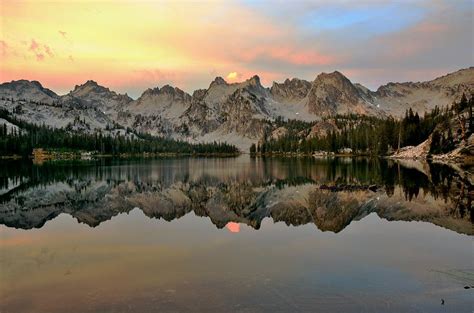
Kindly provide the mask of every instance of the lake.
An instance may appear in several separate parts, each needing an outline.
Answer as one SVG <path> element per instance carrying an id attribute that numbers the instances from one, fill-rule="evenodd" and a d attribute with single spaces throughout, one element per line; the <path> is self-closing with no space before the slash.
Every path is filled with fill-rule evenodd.
<path id="1" fill-rule="evenodd" d="M 473 204 L 473 169 L 410 161 L 398 162 L 380 159 L 350 158 L 254 158 L 245 155 L 235 158 L 179 158 L 79 161 L 60 161 L 34 164 L 30 161 L 0 161 L 0 312 L 334 312 L 472 312 L 474 303 Z"/>

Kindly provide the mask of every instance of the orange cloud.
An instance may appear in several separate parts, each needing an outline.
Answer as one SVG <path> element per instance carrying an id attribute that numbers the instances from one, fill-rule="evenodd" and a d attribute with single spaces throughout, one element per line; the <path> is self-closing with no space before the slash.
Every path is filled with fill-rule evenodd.
<path id="1" fill-rule="evenodd" d="M 248 50 L 242 51 L 241 55 L 242 59 L 248 62 L 261 58 L 269 58 L 287 63 L 298 65 L 329 65 L 338 61 L 335 56 L 327 55 L 322 54 L 316 51 L 306 50 L 288 46 L 284 47 L 278 46 L 268 46 L 270 47 L 261 46 Z"/>
<path id="2" fill-rule="evenodd" d="M 461 31 L 468 32 L 463 20 L 459 29 L 449 24 L 460 19 L 451 18 L 426 20 L 413 27 L 367 39 L 363 32 L 325 33 L 302 27 L 293 13 L 284 11 L 288 18 L 275 18 L 270 11 L 278 10 L 277 6 L 264 5 L 265 9 L 230 1 L 201 1 L 189 3 L 178 1 L 101 1 L 77 0 L 35 1 L 31 0 L 15 1 L 3 0 L 0 16 L 2 29 L 0 33 L 1 77 L 9 79 L 37 79 L 52 89 L 62 91 L 89 79 L 94 79 L 118 91 L 139 90 L 166 83 L 177 86 L 189 92 L 199 88 L 205 88 L 214 77 L 230 75 L 227 79 L 231 81 L 242 80 L 257 74 L 264 85 L 270 85 L 272 81 L 293 77 L 312 79 L 321 71 L 362 67 L 368 70 L 375 67 L 389 68 L 403 64 L 417 64 L 434 60 L 426 56 L 438 54 L 444 63 L 457 64 L 457 57 L 444 58 L 446 48 L 453 51 L 450 55 L 470 50 L 449 43 L 432 46 L 440 37 L 450 39 Z"/>
<path id="3" fill-rule="evenodd" d="M 230 75 L 229 80 L 235 81 L 258 74 L 264 84 L 271 84 L 272 80 L 283 78 L 281 73 L 267 71 L 261 68 L 257 70 L 249 63 L 261 57 L 298 65 L 327 64 L 331 58 L 307 49 L 301 49 L 293 44 L 294 28 L 274 22 L 258 12 L 238 3 L 200 2 L 187 5 L 180 2 L 166 2 L 162 3 L 123 1 L 117 3 L 107 2 L 71 1 L 39 2 L 26 0 L 21 2 L 8 2 L 1 14 L 4 32 L 0 36 L 11 38 L 12 45 L 19 53 L 15 56 L 10 53 L 7 59 L 3 60 L 2 77 L 6 75 L 10 79 L 37 79 L 55 90 L 64 91 L 66 81 L 71 83 L 70 87 L 89 79 L 97 80 L 110 87 L 138 90 L 164 83 L 172 84 L 190 92 L 195 89 L 206 87 L 213 78 L 209 71 L 210 67 L 222 75 Z M 238 27 L 227 21 L 246 21 Z M 74 41 L 70 40 L 69 34 L 74 34 Z M 83 27 L 86 19 L 89 27 Z"/>

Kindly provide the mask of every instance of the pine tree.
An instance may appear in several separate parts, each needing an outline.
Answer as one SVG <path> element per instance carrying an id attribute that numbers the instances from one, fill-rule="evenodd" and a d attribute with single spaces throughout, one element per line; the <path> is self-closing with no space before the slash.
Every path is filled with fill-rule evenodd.
<path id="1" fill-rule="evenodd" d="M 463 93 L 459 102 L 455 107 L 456 109 L 456 113 L 459 114 L 466 108 L 468 107 L 468 103 L 467 98 L 465 94 L 466 93 Z"/>
<path id="2" fill-rule="evenodd" d="M 255 154 L 256 152 L 256 146 L 253 142 L 252 145 L 250 147 L 250 154 Z"/>

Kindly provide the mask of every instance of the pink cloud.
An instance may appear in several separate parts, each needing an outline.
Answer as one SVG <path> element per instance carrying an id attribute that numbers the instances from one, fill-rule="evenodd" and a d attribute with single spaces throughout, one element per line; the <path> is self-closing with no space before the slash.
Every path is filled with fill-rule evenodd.
<path id="1" fill-rule="evenodd" d="M 39 49 L 39 44 L 33 39 L 32 38 L 30 45 L 29 50 L 35 52 Z"/>
<path id="2" fill-rule="evenodd" d="M 425 33 L 434 34 L 447 30 L 447 25 L 426 21 L 422 23 L 420 23 L 413 28 L 413 31 L 421 33 Z"/>
<path id="3" fill-rule="evenodd" d="M 283 61 L 287 60 L 290 63 L 297 65 L 328 65 L 336 62 L 336 58 L 334 56 L 326 55 L 319 53 L 315 51 L 295 51 L 288 48 L 284 48 L 282 49 L 278 49 L 275 51 L 271 51 L 270 55 L 276 59 Z"/>
<path id="4" fill-rule="evenodd" d="M 405 59 L 429 52 L 437 41 L 436 38 L 447 36 L 448 29 L 447 25 L 431 21 L 423 21 L 411 27 L 385 37 L 379 37 L 376 41 L 381 47 L 387 47 L 387 55 L 390 60 Z"/>
<path id="5" fill-rule="evenodd" d="M 53 57 L 54 55 L 51 50 L 49 46 L 45 45 L 43 45 L 45 53 L 50 57 Z"/>
<path id="6" fill-rule="evenodd" d="M 269 46 L 267 47 L 261 46 L 256 48 L 252 48 L 239 52 L 243 61 L 248 62 L 256 60 L 258 58 L 268 58 L 296 65 L 327 65 L 332 64 L 338 61 L 336 57 L 331 55 L 327 55 L 311 50 L 304 50 L 300 48 L 288 46 Z"/>
<path id="7" fill-rule="evenodd" d="M 8 46 L 6 42 L 2 40 L 0 40 L 0 55 L 4 57 L 8 54 L 7 53 Z"/>
<path id="8" fill-rule="evenodd" d="M 54 55 L 54 54 L 52 50 L 48 45 L 39 43 L 34 39 L 32 39 L 29 46 L 28 50 L 32 52 L 34 54 L 37 61 L 42 61 L 44 60 L 46 55 L 53 59 Z"/>

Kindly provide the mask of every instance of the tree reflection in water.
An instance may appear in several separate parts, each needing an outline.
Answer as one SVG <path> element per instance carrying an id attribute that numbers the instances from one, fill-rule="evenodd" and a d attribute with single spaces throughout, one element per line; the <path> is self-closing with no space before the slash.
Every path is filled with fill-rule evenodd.
<path id="1" fill-rule="evenodd" d="M 290 225 L 315 224 L 320 230 L 338 232 L 342 230 L 354 220 L 358 220 L 373 212 L 389 220 L 418 220 L 430 222 L 458 232 L 472 235 L 474 218 L 472 202 L 473 193 L 472 176 L 468 169 L 456 170 L 446 165 L 412 162 L 397 163 L 391 160 L 362 158 L 304 159 L 251 158 L 244 157 L 221 159 L 189 158 L 163 159 L 135 159 L 125 160 L 103 159 L 95 161 L 53 162 L 36 165 L 28 161 L 3 161 L 0 167 L 0 223 L 11 227 L 28 229 L 41 227 L 48 221 L 63 213 L 72 214 L 78 221 L 94 227 L 118 214 L 139 207 L 149 218 L 162 218 L 170 222 L 192 212 L 199 216 L 206 216 L 219 228 L 227 227 L 232 232 L 238 231 L 238 223 L 244 223 L 258 229 L 265 216 Z"/>

